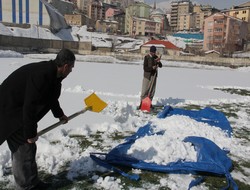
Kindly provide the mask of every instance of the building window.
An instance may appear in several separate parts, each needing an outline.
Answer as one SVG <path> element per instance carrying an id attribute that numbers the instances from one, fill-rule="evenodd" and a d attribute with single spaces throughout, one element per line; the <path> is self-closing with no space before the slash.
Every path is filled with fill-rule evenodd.
<path id="1" fill-rule="evenodd" d="M 213 40 L 213 36 L 208 36 L 207 39 L 210 40 L 208 41 Z"/>
<path id="2" fill-rule="evenodd" d="M 244 14 L 246 14 L 246 10 L 245 10 L 241 12 Z"/>
<path id="3" fill-rule="evenodd" d="M 215 20 L 215 23 L 218 24 L 223 24 L 223 20 Z"/>
<path id="4" fill-rule="evenodd" d="M 213 21 L 209 21 L 208 24 L 208 26 L 213 26 L 214 22 Z"/>
<path id="5" fill-rule="evenodd" d="M 219 40 L 223 39 L 222 38 L 222 36 L 214 36 L 214 39 Z"/>
<path id="6" fill-rule="evenodd" d="M 217 32 L 222 32 L 222 28 L 215 28 L 214 31 Z"/>

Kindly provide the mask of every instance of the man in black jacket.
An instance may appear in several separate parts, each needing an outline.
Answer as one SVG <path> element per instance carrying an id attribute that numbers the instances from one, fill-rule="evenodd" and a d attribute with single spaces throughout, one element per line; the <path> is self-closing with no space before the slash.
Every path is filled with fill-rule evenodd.
<path id="1" fill-rule="evenodd" d="M 36 142 L 38 138 L 37 133 L 37 122 L 41 119 L 51 110 L 54 116 L 55 117 L 65 121 L 65 124 L 68 120 L 68 117 L 66 116 L 61 108 L 58 100 L 61 92 L 61 82 L 73 69 L 75 60 L 75 56 L 73 52 L 67 49 L 62 49 L 57 55 L 54 60 L 32 63 L 22 66 L 7 77 L 0 86 L 0 145 L 6 140 L 12 155 L 12 170 L 17 187 L 17 189 L 23 190 L 38 189 L 43 189 L 48 187 L 48 185 L 39 180 L 38 175 L 37 166 L 35 158 L 36 154 Z"/>
<path id="2" fill-rule="evenodd" d="M 155 92 L 157 79 L 158 71 L 158 67 L 162 68 L 162 64 L 160 61 L 160 56 L 159 58 L 156 54 L 156 47 L 151 45 L 149 54 L 148 54 L 144 57 L 144 61 L 143 68 L 144 72 L 142 86 L 141 97 L 141 101 L 149 95 L 149 97 L 151 100 L 152 102 Z M 138 107 L 141 107 L 141 103 L 140 106 Z M 152 87 L 150 86 L 152 85 Z M 151 90 L 150 88 L 151 87 Z"/>

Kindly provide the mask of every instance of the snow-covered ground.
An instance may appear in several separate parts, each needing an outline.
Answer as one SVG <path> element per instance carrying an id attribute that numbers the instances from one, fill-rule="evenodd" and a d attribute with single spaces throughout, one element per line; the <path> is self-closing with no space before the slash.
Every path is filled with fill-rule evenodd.
<path id="1" fill-rule="evenodd" d="M 231 159 L 235 161 L 243 160 L 249 163 L 250 153 L 249 141 L 239 138 L 234 135 L 230 138 L 222 131 L 184 116 L 173 116 L 160 120 L 154 116 L 146 115 L 136 109 L 139 103 L 143 71 L 141 59 L 133 64 L 127 64 L 111 57 L 95 57 L 98 61 L 93 61 L 93 57 L 77 55 L 76 63 L 72 73 L 63 82 L 62 94 L 60 98 L 61 105 L 66 114 L 70 115 L 84 108 L 84 98 L 94 92 L 109 105 L 100 113 L 87 112 L 75 118 L 68 123 L 53 130 L 40 137 L 37 143 L 38 147 L 37 158 L 39 169 L 56 175 L 65 164 L 69 163 L 67 170 L 67 179 L 73 180 L 82 176 L 87 176 L 94 181 L 93 187 L 108 189 L 124 189 L 124 185 L 120 178 L 104 177 L 95 174 L 96 171 L 105 171 L 105 169 L 97 165 L 89 156 L 90 152 L 107 152 L 122 142 L 111 138 L 112 134 L 120 133 L 124 136 L 128 136 L 135 132 L 149 121 L 154 122 L 159 128 L 169 130 L 163 138 L 146 137 L 137 142 L 128 152 L 146 161 L 164 164 L 180 158 L 195 160 L 196 156 L 195 152 L 189 144 L 182 142 L 183 138 L 190 135 L 201 136 L 212 140 L 221 148 L 229 149 Z M 159 69 L 157 88 L 153 104 L 163 104 L 175 107 L 192 104 L 202 106 L 216 104 L 235 104 L 240 103 L 249 107 L 250 97 L 227 93 L 213 88 L 229 88 L 250 90 L 250 68 L 233 69 L 221 67 L 200 66 L 196 64 L 187 63 L 167 62 L 163 61 L 164 68 Z M 23 65 L 32 62 L 36 62 L 55 58 L 56 54 L 41 54 L 23 55 L 10 51 L 0 51 L 0 83 L 13 71 Z M 190 175 L 184 175 L 173 174 L 161 179 L 158 187 L 167 187 L 171 189 L 187 189 L 189 183 L 194 177 Z M 11 167 L 10 153 L 5 142 L 0 148 L 0 182 L 7 182 L 7 188 L 13 187 L 13 175 L 5 175 L 6 169 Z M 239 119 L 230 119 L 235 123 L 232 130 L 239 130 L 244 126 L 249 132 L 250 120 L 244 108 L 237 107 Z M 250 175 L 249 168 L 244 167 L 245 173 L 232 171 L 233 178 L 250 185 Z M 58 121 L 49 113 L 39 123 L 39 131 Z M 83 136 L 92 143 L 83 149 L 75 138 L 69 136 Z M 98 142 L 92 139 L 97 132 L 101 132 L 102 149 L 97 148 Z M 203 184 L 192 189 L 210 189 Z M 155 184 L 148 184 L 147 189 L 155 189 Z M 151 147 L 155 149 L 154 156 L 148 151 Z M 135 154 L 138 149 L 146 154 Z"/>

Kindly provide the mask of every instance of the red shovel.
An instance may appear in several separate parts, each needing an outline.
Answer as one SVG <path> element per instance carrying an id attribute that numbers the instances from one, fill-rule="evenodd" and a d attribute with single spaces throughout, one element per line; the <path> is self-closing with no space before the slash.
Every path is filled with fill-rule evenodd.
<path id="1" fill-rule="evenodd" d="M 154 83 L 156 76 L 156 72 L 153 77 L 152 82 L 150 84 L 150 88 L 148 94 L 148 96 L 142 100 L 140 109 L 143 111 L 151 112 L 150 111 L 152 102 L 150 98 L 149 98 L 151 90 L 152 90 L 152 87 Z"/>

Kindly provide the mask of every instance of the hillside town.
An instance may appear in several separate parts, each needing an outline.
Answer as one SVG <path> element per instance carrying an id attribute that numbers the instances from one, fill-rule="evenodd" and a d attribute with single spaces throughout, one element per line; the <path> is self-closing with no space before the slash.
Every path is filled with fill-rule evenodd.
<path id="1" fill-rule="evenodd" d="M 170 2 L 170 9 L 158 6 L 155 0 L 152 6 L 143 1 L 129 0 L 36 0 L 32 1 L 26 0 L 13 1 L 9 4 L 9 0 L 0 0 L 0 22 L 7 27 L 15 27 L 28 28 L 34 25 L 47 28 L 55 35 L 64 29 L 69 29 L 75 26 L 79 27 L 86 26 L 86 30 L 90 32 L 115 36 L 108 40 L 112 41 L 111 46 L 104 48 L 92 43 L 85 39 L 81 39 L 78 33 L 78 41 L 86 44 L 83 49 L 91 51 L 117 52 L 121 53 L 125 52 L 134 53 L 147 53 L 149 44 L 157 45 L 160 53 L 164 55 L 191 55 L 219 57 L 230 57 L 237 52 L 245 52 L 249 51 L 250 29 L 250 1 L 232 7 L 228 9 L 220 10 L 208 4 L 205 5 L 197 4 L 190 0 L 176 0 Z M 181 46 L 171 41 L 172 37 L 178 38 L 185 42 L 185 47 Z M 124 46 L 124 42 L 131 42 L 131 39 L 141 40 L 138 47 L 138 41 L 134 42 L 132 47 Z M 119 36 L 129 38 L 122 43 L 117 43 L 113 40 Z M 8 46 L 5 41 L 6 38 L 0 34 L 1 46 Z M 35 47 L 34 49 L 40 49 Z"/>

